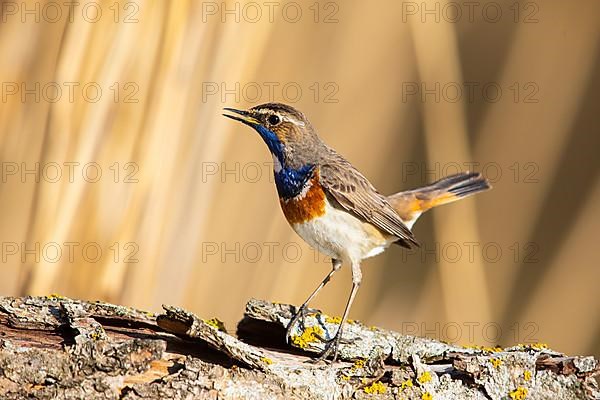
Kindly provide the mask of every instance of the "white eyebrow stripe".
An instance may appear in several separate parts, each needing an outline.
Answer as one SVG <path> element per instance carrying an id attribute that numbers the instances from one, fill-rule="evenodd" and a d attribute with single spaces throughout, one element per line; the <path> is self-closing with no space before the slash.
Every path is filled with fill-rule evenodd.
<path id="1" fill-rule="evenodd" d="M 282 120 L 287 121 L 299 126 L 305 126 L 305 123 L 288 114 L 284 115 L 278 112 L 272 110 L 266 109 L 257 109 L 256 112 L 260 114 L 267 115 L 275 115 L 279 116 Z"/>
<path id="2" fill-rule="evenodd" d="M 300 121 L 295 118 L 288 116 L 281 116 L 280 114 L 280 117 L 284 120 L 300 126 L 304 126 L 305 125 L 304 122 Z"/>

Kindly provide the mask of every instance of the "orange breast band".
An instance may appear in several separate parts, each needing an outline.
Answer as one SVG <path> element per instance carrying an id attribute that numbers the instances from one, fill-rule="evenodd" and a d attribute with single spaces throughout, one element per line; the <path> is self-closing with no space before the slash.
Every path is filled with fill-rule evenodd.
<path id="1" fill-rule="evenodd" d="M 294 198 L 290 199 L 280 199 L 281 207 L 287 219 L 290 224 L 303 223 L 321 216 L 325 214 L 326 197 L 322 187 L 319 182 L 318 177 L 313 177 L 310 181 L 310 186 L 306 192 L 301 194 Z"/>

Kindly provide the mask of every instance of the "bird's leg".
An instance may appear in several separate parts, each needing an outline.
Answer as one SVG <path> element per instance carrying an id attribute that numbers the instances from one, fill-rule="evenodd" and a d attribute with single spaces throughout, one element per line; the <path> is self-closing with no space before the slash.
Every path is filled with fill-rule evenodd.
<path id="1" fill-rule="evenodd" d="M 286 329 L 286 340 L 289 344 L 291 337 L 291 335 L 294 325 L 300 320 L 302 328 L 304 328 L 304 318 L 307 307 L 310 302 L 324 286 L 328 283 L 335 272 L 340 269 L 343 261 L 336 259 L 332 259 L 332 269 L 319 285 L 312 293 L 308 298 L 300 307 L 296 312 L 293 317 L 290 321 Z"/>
<path id="2" fill-rule="evenodd" d="M 332 363 L 334 363 L 337 359 L 340 342 L 343 334 L 343 328 L 348 316 L 351 307 L 359 287 L 362 279 L 362 274 L 359 263 L 352 263 L 352 278 L 353 282 L 352 289 L 345 308 L 340 325 L 333 339 L 329 340 L 326 345 L 325 349 L 316 361 L 324 361 L 333 352 Z"/>

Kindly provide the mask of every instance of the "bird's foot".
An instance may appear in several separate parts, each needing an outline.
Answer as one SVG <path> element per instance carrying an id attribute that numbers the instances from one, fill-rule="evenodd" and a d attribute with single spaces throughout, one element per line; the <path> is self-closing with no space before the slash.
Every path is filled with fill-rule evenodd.
<path id="1" fill-rule="evenodd" d="M 341 335 L 337 334 L 331 339 L 320 338 L 325 344 L 324 350 L 316 358 L 311 360 L 312 363 L 318 363 L 322 362 L 332 364 L 336 362 L 338 354 L 339 346 L 341 342 Z M 328 356 L 332 356 L 331 360 L 328 360 Z"/>
<path id="2" fill-rule="evenodd" d="M 299 323 L 301 331 L 305 331 L 305 317 L 309 314 L 315 314 L 321 312 L 316 309 L 308 308 L 304 303 L 294 315 L 288 324 L 286 330 L 286 343 L 289 344 L 291 343 L 292 333 L 296 324 Z"/>
<path id="3" fill-rule="evenodd" d="M 316 358 L 309 361 L 313 363 L 326 362 L 335 363 L 337 359 L 340 344 L 351 344 L 355 342 L 355 339 L 351 339 L 343 338 L 339 329 L 334 337 L 330 339 L 327 339 L 315 333 L 315 337 L 325 344 L 325 349 L 319 354 L 320 355 Z M 328 357 L 333 355 L 332 359 L 328 361 Z"/>

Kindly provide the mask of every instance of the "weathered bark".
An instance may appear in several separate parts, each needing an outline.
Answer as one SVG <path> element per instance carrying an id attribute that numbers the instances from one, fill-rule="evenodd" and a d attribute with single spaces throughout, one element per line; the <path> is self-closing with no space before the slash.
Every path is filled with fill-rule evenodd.
<path id="1" fill-rule="evenodd" d="M 333 365 L 308 363 L 310 356 L 324 348 L 317 336 L 332 337 L 337 320 L 320 313 L 309 314 L 304 321 L 304 330 L 298 326 L 292 341 L 296 349 L 284 344 L 284 328 L 292 316 L 293 306 L 252 300 L 248 303 L 245 316 L 238 326 L 237 338 L 227 333 L 218 321 L 201 319 L 182 309 L 166 306 L 164 314 L 157 316 L 130 308 L 97 302 L 92 303 L 52 296 L 48 297 L 0 298 L 0 398 L 5 399 L 89 399 L 300 398 L 511 399 L 600 399 L 595 376 L 600 372 L 599 362 L 592 357 L 568 357 L 538 345 L 520 346 L 504 349 L 458 347 L 429 339 L 407 336 L 354 322 L 348 325 L 340 353 L 342 361 Z"/>

